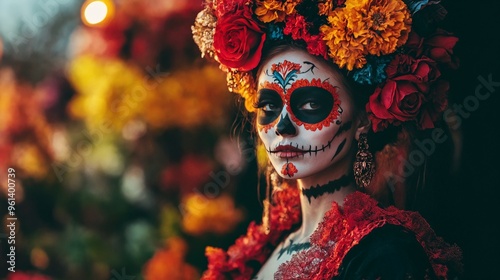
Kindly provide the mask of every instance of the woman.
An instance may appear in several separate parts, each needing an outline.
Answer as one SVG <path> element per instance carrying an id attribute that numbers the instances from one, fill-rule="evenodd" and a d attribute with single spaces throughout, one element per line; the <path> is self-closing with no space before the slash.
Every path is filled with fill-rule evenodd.
<path id="1" fill-rule="evenodd" d="M 434 27 L 445 11 L 435 2 L 424 1 L 370 0 L 323 1 L 301 0 L 221 0 L 210 2 L 198 16 L 193 29 L 194 38 L 204 55 L 212 56 L 227 73 L 229 89 L 240 94 L 245 100 L 246 109 L 255 114 L 255 126 L 270 163 L 267 172 L 269 199 L 264 202 L 264 216 L 262 225 L 251 224 L 247 233 L 226 251 L 207 247 L 209 265 L 203 279 L 396 279 L 453 278 L 461 271 L 460 250 L 440 239 L 418 213 L 398 209 L 390 203 L 403 208 L 414 177 L 402 168 L 408 155 L 412 135 L 434 127 L 446 105 L 447 82 L 442 78 L 441 69 L 457 67 L 452 51 L 456 38 Z"/>

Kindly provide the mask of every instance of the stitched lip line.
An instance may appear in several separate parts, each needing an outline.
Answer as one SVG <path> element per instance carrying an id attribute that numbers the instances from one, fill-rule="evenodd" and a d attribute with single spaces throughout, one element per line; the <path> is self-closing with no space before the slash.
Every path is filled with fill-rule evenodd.
<path id="1" fill-rule="evenodd" d="M 311 155 L 314 153 L 315 157 L 318 152 L 326 151 L 326 148 L 330 148 L 332 143 L 335 138 L 351 128 L 352 124 L 352 121 L 349 121 L 341 126 L 334 136 L 330 139 L 326 145 L 322 145 L 319 149 L 317 145 L 313 150 L 312 145 L 309 145 L 309 148 L 305 148 L 302 144 L 299 149 L 299 143 L 296 143 L 294 146 L 293 142 L 284 145 L 280 143 L 273 149 L 265 149 L 269 154 L 288 153 L 290 156 L 282 156 L 282 158 L 293 158 L 301 156 L 304 157 L 305 153 Z"/>
<path id="2" fill-rule="evenodd" d="M 312 144 L 308 146 L 310 147 L 306 148 L 302 144 L 300 148 L 299 149 L 299 144 L 294 144 L 292 143 L 285 145 L 278 144 L 278 146 L 272 150 L 266 149 L 268 153 L 272 154 L 281 153 L 296 153 L 296 155 L 291 157 L 291 158 L 296 157 L 307 154 L 312 155 L 312 154 L 317 155 L 318 151 L 319 152 L 325 151 L 328 148 L 330 148 L 335 136 L 325 145 L 322 145 L 320 149 L 316 145 L 313 150 Z"/>

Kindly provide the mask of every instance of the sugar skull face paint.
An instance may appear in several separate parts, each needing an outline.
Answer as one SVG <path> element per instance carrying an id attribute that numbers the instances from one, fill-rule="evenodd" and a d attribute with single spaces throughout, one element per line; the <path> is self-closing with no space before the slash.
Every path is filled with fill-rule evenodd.
<path id="1" fill-rule="evenodd" d="M 340 80 L 340 74 L 323 62 L 304 51 L 298 50 L 288 50 L 272 57 L 262 66 L 262 70 L 258 73 L 257 114 L 257 129 L 274 167 L 283 177 L 298 179 L 313 175 L 329 168 L 347 153 L 354 139 L 355 131 L 352 125 L 353 103 Z"/>

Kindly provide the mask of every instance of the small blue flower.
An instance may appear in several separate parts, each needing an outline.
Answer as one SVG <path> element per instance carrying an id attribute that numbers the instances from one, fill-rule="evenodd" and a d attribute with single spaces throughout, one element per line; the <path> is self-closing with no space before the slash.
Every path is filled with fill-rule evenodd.
<path id="1" fill-rule="evenodd" d="M 428 4 L 429 4 L 430 0 L 404 0 L 405 3 L 408 7 L 412 15 L 413 14 L 414 14 L 420 10 Z M 434 4 L 440 2 L 438 1 L 431 1 L 431 4 Z"/>
<path id="2" fill-rule="evenodd" d="M 283 29 L 277 25 L 275 24 L 269 24 L 268 28 L 268 35 L 271 40 L 282 40 L 283 38 Z"/>
<path id="3" fill-rule="evenodd" d="M 362 84 L 370 85 L 379 84 L 386 80 L 387 76 L 385 69 L 389 62 L 391 61 L 392 57 L 391 55 L 382 56 L 378 57 L 375 56 L 367 58 L 367 64 L 362 68 L 358 70 L 354 70 L 353 78 L 355 82 Z"/>

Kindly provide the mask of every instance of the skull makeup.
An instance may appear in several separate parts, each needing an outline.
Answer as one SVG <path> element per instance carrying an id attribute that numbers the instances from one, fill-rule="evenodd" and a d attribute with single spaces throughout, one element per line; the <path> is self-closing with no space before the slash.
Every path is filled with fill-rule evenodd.
<path id="1" fill-rule="evenodd" d="M 354 104 L 340 78 L 341 74 L 326 63 L 304 51 L 294 49 L 285 51 L 269 58 L 258 73 L 257 106 L 257 127 L 259 135 L 266 149 L 271 162 L 280 175 L 285 178 L 301 179 L 322 172 L 326 172 L 340 164 L 350 165 L 350 158 L 345 156 L 349 154 L 356 130 L 353 124 Z"/>

